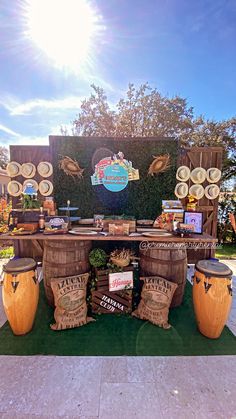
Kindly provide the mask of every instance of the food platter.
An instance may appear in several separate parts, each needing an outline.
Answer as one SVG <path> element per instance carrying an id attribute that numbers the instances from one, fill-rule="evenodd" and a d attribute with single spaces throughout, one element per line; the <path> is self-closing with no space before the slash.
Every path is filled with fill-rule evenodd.
<path id="1" fill-rule="evenodd" d="M 43 233 L 45 235 L 54 235 L 65 234 L 69 231 L 68 230 L 60 229 L 54 229 L 48 230 L 50 229 L 46 230 L 46 228 Z"/>
<path id="2" fill-rule="evenodd" d="M 97 235 L 97 232 L 96 231 L 88 230 L 70 230 L 69 232 L 70 234 L 79 235 Z"/>
<path id="3" fill-rule="evenodd" d="M 136 224 L 137 223 L 139 225 L 149 226 L 153 225 L 154 221 L 155 220 L 145 219 L 140 219 L 142 220 L 137 220 Z"/>
<path id="4" fill-rule="evenodd" d="M 36 230 L 22 230 L 20 231 L 11 231 L 9 234 L 12 236 L 29 235 L 33 235 L 32 234 L 36 233 Z"/>
<path id="5" fill-rule="evenodd" d="M 148 237 L 163 237 L 172 236 L 172 234 L 168 232 L 158 231 L 154 231 L 156 232 L 143 232 L 142 235 Z"/>

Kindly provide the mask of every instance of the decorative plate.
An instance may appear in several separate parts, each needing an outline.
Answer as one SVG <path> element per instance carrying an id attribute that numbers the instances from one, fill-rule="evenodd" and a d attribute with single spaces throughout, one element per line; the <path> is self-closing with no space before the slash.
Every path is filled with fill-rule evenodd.
<path id="1" fill-rule="evenodd" d="M 163 237 L 172 236 L 172 234 L 168 232 L 161 232 L 155 231 L 157 232 L 143 232 L 142 235 L 149 237 Z"/>
<path id="2" fill-rule="evenodd" d="M 96 231 L 86 230 L 81 231 L 77 230 L 70 230 L 69 232 L 70 234 L 79 235 L 97 235 L 97 232 Z"/>
<path id="3" fill-rule="evenodd" d="M 37 232 L 34 230 L 22 230 L 20 231 L 14 231 L 16 232 L 12 231 L 11 230 L 10 235 L 14 236 L 27 235 L 31 235 Z"/>
<path id="4" fill-rule="evenodd" d="M 140 225 L 149 225 L 147 226 L 153 225 L 154 221 L 155 220 L 143 219 L 141 220 L 137 220 L 137 224 Z"/>

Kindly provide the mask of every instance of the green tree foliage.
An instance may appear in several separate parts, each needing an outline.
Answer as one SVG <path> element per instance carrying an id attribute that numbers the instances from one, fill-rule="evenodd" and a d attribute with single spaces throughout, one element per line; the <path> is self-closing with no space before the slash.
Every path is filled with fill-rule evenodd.
<path id="1" fill-rule="evenodd" d="M 193 108 L 188 106 L 186 99 L 177 96 L 170 98 L 161 95 L 157 90 L 150 87 L 148 83 L 145 83 L 136 88 L 133 84 L 129 84 L 125 97 L 120 99 L 114 109 L 110 107 L 104 90 L 94 85 L 91 86 L 93 90 L 89 98 L 82 101 L 81 109 L 77 117 L 73 122 L 72 129 L 73 135 L 88 136 L 127 137 L 147 137 L 162 136 L 178 138 L 182 146 L 222 146 L 224 150 L 223 167 L 223 175 L 224 179 L 230 179 L 236 175 L 235 141 L 236 125 L 236 117 L 226 120 L 221 121 L 207 120 L 203 116 L 197 117 L 194 116 Z"/>
<path id="2" fill-rule="evenodd" d="M 0 167 L 4 169 L 5 169 L 9 160 L 9 156 L 8 149 L 6 147 L 0 146 Z"/>

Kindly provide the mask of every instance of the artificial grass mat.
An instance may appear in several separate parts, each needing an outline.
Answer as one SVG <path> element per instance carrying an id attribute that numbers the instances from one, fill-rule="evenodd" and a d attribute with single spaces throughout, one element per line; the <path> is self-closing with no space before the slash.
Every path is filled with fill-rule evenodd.
<path id="1" fill-rule="evenodd" d="M 151 356 L 202 355 L 236 355 L 236 338 L 226 326 L 219 339 L 209 339 L 201 335 L 197 329 L 192 304 L 192 287 L 187 281 L 183 305 L 170 310 L 169 321 L 172 326 L 170 330 L 164 330 L 147 322 L 125 315 L 103 314 L 95 316 L 97 321 L 78 328 L 61 331 L 52 331 L 49 326 L 53 321 L 53 309 L 47 304 L 42 283 L 40 289 L 40 299 L 34 326 L 32 331 L 24 336 L 14 336 L 7 321 L 0 330 L 0 355 L 46 355 L 111 356 Z"/>

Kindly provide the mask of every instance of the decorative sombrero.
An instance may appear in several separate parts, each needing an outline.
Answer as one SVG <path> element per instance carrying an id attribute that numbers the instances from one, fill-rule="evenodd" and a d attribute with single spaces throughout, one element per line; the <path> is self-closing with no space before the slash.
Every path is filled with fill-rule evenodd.
<path id="1" fill-rule="evenodd" d="M 35 181 L 37 180 L 31 179 L 26 179 L 23 183 L 23 192 L 24 190 L 25 189 L 27 185 L 31 185 L 36 192 L 38 191 L 39 187 L 38 182 Z"/>
<path id="2" fill-rule="evenodd" d="M 193 183 L 198 184 L 200 184 L 204 182 L 206 178 L 206 170 L 200 167 L 196 167 L 198 168 L 193 169 L 190 175 L 190 177 Z"/>
<path id="3" fill-rule="evenodd" d="M 50 196 L 52 194 L 53 190 L 53 186 L 52 182 L 49 182 L 51 181 L 44 179 L 46 180 L 42 180 L 39 184 L 39 191 L 41 195 L 46 196 Z"/>
<path id="4" fill-rule="evenodd" d="M 36 168 L 34 164 L 32 163 L 24 163 L 23 165 L 22 163 L 21 173 L 23 177 L 28 178 L 33 178 L 36 172 Z"/>
<path id="5" fill-rule="evenodd" d="M 205 195 L 208 199 L 212 200 L 215 199 L 219 196 L 220 190 L 219 186 L 215 184 L 212 184 L 208 185 L 205 189 Z"/>
<path id="6" fill-rule="evenodd" d="M 8 163 L 6 168 L 8 176 L 12 178 L 17 176 L 21 174 L 21 165 L 17 162 L 13 161 Z"/>
<path id="7" fill-rule="evenodd" d="M 177 198 L 182 199 L 186 197 L 188 193 L 188 185 L 186 183 L 180 182 L 182 183 L 178 183 L 175 188 L 175 192 L 174 192 Z"/>
<path id="8" fill-rule="evenodd" d="M 44 161 L 46 162 L 40 162 L 37 167 L 37 172 L 38 170 L 39 175 L 45 178 L 46 178 L 52 175 L 53 171 L 52 163 Z"/>
<path id="9" fill-rule="evenodd" d="M 210 183 L 216 183 L 220 180 L 221 176 L 221 172 L 218 168 L 214 167 L 210 168 L 209 168 L 206 173 L 207 181 Z"/>
<path id="10" fill-rule="evenodd" d="M 17 181 L 13 180 L 14 181 L 10 181 L 7 186 L 8 193 L 12 196 L 18 197 L 17 196 L 21 195 L 22 191 L 22 184 Z"/>
<path id="11" fill-rule="evenodd" d="M 204 195 L 204 189 L 202 185 L 199 184 L 195 184 L 191 186 L 189 190 L 189 194 L 193 196 L 195 199 L 200 200 Z"/>
<path id="12" fill-rule="evenodd" d="M 177 169 L 176 178 L 176 179 L 182 182 L 184 182 L 188 180 L 190 176 L 190 171 L 189 167 L 185 166 L 181 166 Z"/>

